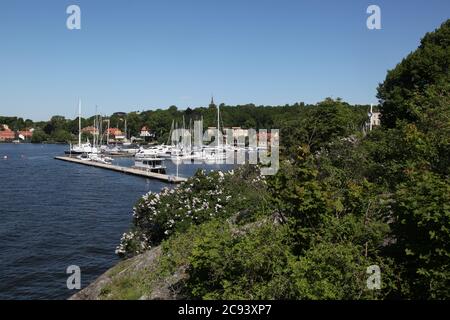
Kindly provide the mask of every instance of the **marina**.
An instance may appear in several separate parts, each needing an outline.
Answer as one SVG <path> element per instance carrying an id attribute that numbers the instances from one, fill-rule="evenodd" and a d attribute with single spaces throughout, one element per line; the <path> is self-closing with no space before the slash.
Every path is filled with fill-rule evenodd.
<path id="1" fill-rule="evenodd" d="M 151 145 L 136 143 L 136 137 L 128 138 L 128 132 L 125 119 L 124 135 L 122 140 L 111 142 L 110 133 L 114 133 L 114 138 L 117 138 L 118 127 L 111 131 L 110 118 L 106 120 L 108 125 L 105 132 L 102 124 L 105 120 L 96 112 L 93 121 L 93 126 L 82 128 L 81 113 L 81 100 L 78 100 L 78 144 L 69 143 L 69 149 L 65 151 L 65 156 L 58 156 L 54 159 L 68 162 L 90 166 L 162 181 L 169 183 L 179 183 L 186 181 L 186 177 L 179 177 L 179 165 L 186 164 L 218 165 L 226 163 L 227 156 L 234 161 L 235 151 L 244 154 L 251 151 L 251 146 L 245 147 L 245 137 L 248 133 L 239 128 L 240 135 L 236 135 L 236 127 L 225 137 L 220 119 L 220 107 L 216 106 L 217 124 L 215 128 L 211 127 L 205 132 L 206 136 L 203 135 L 203 118 L 193 121 L 193 127 L 191 118 L 187 129 L 184 116 L 181 129 L 176 121 L 172 119 L 172 125 L 169 132 L 167 144 L 157 144 L 153 140 Z M 171 160 L 176 166 L 173 175 L 166 174 L 167 170 L 166 160 Z M 126 166 L 119 165 L 121 157 L 134 159 L 134 164 Z M 141 130 L 141 136 L 145 137 L 148 133 L 148 127 L 144 126 Z M 213 98 L 210 105 L 215 106 Z M 82 140 L 82 134 L 88 135 Z M 207 145 L 204 142 L 202 138 L 206 138 Z M 239 145 L 239 140 L 244 143 Z M 89 138 L 92 137 L 92 145 Z M 81 141 L 86 139 L 85 144 Z M 142 138 L 141 142 L 145 142 Z"/>
<path id="2" fill-rule="evenodd" d="M 55 159 L 79 164 L 84 165 L 105 169 L 114 171 L 124 173 L 158 180 L 171 183 L 180 183 L 186 181 L 187 179 L 183 177 L 179 177 L 145 170 L 115 165 L 103 163 L 92 161 L 86 161 L 71 157 L 63 156 L 56 156 Z"/>

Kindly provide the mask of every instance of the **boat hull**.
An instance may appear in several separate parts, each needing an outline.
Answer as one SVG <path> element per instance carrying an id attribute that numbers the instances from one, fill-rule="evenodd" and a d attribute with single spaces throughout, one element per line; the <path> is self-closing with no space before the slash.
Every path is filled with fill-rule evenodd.
<path id="1" fill-rule="evenodd" d="M 164 168 L 146 168 L 138 166 L 133 166 L 130 168 L 137 169 L 143 171 L 157 173 L 164 174 L 166 173 L 166 169 Z"/>
<path id="2" fill-rule="evenodd" d="M 76 151 L 72 151 L 68 150 L 70 151 L 65 151 L 65 154 L 69 155 L 73 154 L 71 155 L 80 155 L 84 153 L 85 153 L 87 152 Z"/>

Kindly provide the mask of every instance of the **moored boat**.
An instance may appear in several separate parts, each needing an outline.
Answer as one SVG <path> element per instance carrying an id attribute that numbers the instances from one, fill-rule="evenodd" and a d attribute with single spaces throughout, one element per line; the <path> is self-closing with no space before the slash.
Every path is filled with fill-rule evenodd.
<path id="1" fill-rule="evenodd" d="M 153 158 L 137 158 L 136 157 L 134 166 L 131 167 L 133 168 L 146 171 L 148 171 L 158 173 L 163 173 L 163 175 L 166 171 L 166 167 L 163 158 L 159 158 L 155 157 Z"/>

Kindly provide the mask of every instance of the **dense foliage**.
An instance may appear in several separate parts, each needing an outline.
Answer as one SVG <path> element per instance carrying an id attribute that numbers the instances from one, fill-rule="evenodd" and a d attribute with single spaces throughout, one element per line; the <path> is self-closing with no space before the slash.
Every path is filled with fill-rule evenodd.
<path id="1" fill-rule="evenodd" d="M 264 212 L 265 196 L 265 178 L 259 175 L 253 167 L 242 167 L 235 171 L 233 170 L 226 173 L 219 171 L 212 172 L 208 174 L 204 171 L 200 170 L 186 183 L 175 189 L 165 188 L 159 193 L 151 192 L 142 197 L 135 207 L 133 215 L 134 225 L 133 230 L 123 235 L 121 243 L 116 252 L 121 255 L 126 255 L 140 253 L 155 245 L 159 245 L 161 241 L 168 238 L 171 234 L 185 232 L 191 225 L 197 225 L 216 218 L 225 219 L 245 208 L 245 212 L 241 212 L 241 222 L 256 218 L 258 214 Z"/>
<path id="2" fill-rule="evenodd" d="M 445 97 L 448 99 L 450 94 L 450 74 L 449 70 L 450 60 L 450 20 L 447 20 L 440 28 L 438 32 L 434 32 L 426 34 L 417 50 L 408 55 L 395 69 L 389 71 L 385 81 L 378 87 L 378 96 L 381 100 L 382 124 L 388 127 L 395 127 L 397 120 L 416 121 L 424 111 L 434 108 L 439 99 Z"/>

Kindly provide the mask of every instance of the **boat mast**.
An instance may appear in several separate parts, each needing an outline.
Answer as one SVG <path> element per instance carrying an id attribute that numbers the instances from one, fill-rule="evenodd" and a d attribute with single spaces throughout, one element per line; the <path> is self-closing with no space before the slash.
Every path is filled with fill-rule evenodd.
<path id="1" fill-rule="evenodd" d="M 97 116 L 98 136 L 97 141 L 98 139 L 98 144 L 100 147 L 103 143 L 102 130 L 102 117 L 100 113 Z"/>
<path id="2" fill-rule="evenodd" d="M 128 141 L 127 126 L 127 120 L 125 117 L 125 141 Z"/>
<path id="3" fill-rule="evenodd" d="M 201 134 L 203 134 L 204 130 L 204 121 L 203 123 L 204 119 L 202 114 L 201 119 Z M 204 148 L 203 141 L 203 136 L 201 139 L 201 151 L 203 151 L 203 146 Z"/>
<path id="4" fill-rule="evenodd" d="M 220 107 L 221 106 L 217 105 L 217 140 L 217 156 L 220 150 L 221 141 L 220 132 Z"/>
<path id="5" fill-rule="evenodd" d="M 94 117 L 94 124 L 93 139 L 93 147 L 95 147 L 96 143 L 96 114 Z"/>
<path id="6" fill-rule="evenodd" d="M 109 147 L 109 138 L 110 124 L 110 120 L 108 117 L 107 123 L 108 121 L 107 136 L 107 144 Z"/>
<path id="7" fill-rule="evenodd" d="M 79 99 L 79 112 L 78 116 L 79 120 L 79 130 L 78 141 L 78 145 L 81 146 L 81 99 Z"/>
<path id="8" fill-rule="evenodd" d="M 177 133 L 175 148 L 176 146 L 177 151 L 179 147 L 179 138 Z M 176 121 L 175 124 L 175 132 L 178 133 L 178 121 Z"/>
<path id="9" fill-rule="evenodd" d="M 167 145 L 171 145 L 172 147 L 173 143 L 172 139 L 172 135 L 174 128 L 174 120 L 172 120 L 171 128 L 169 133 L 168 142 L 167 140 Z"/>
<path id="10" fill-rule="evenodd" d="M 98 108 L 96 104 L 95 110 L 94 125 L 94 136 L 93 141 L 94 145 L 92 146 L 97 147 L 98 141 L 98 130 L 99 126 L 98 111 L 97 112 Z"/>
<path id="11" fill-rule="evenodd" d="M 186 133 L 185 121 L 185 117 L 183 114 L 183 131 L 182 131 L 183 133 L 181 145 L 182 145 L 183 153 L 185 153 L 185 152 L 184 148 L 188 146 L 186 146 L 184 145 L 185 141 Z"/>

